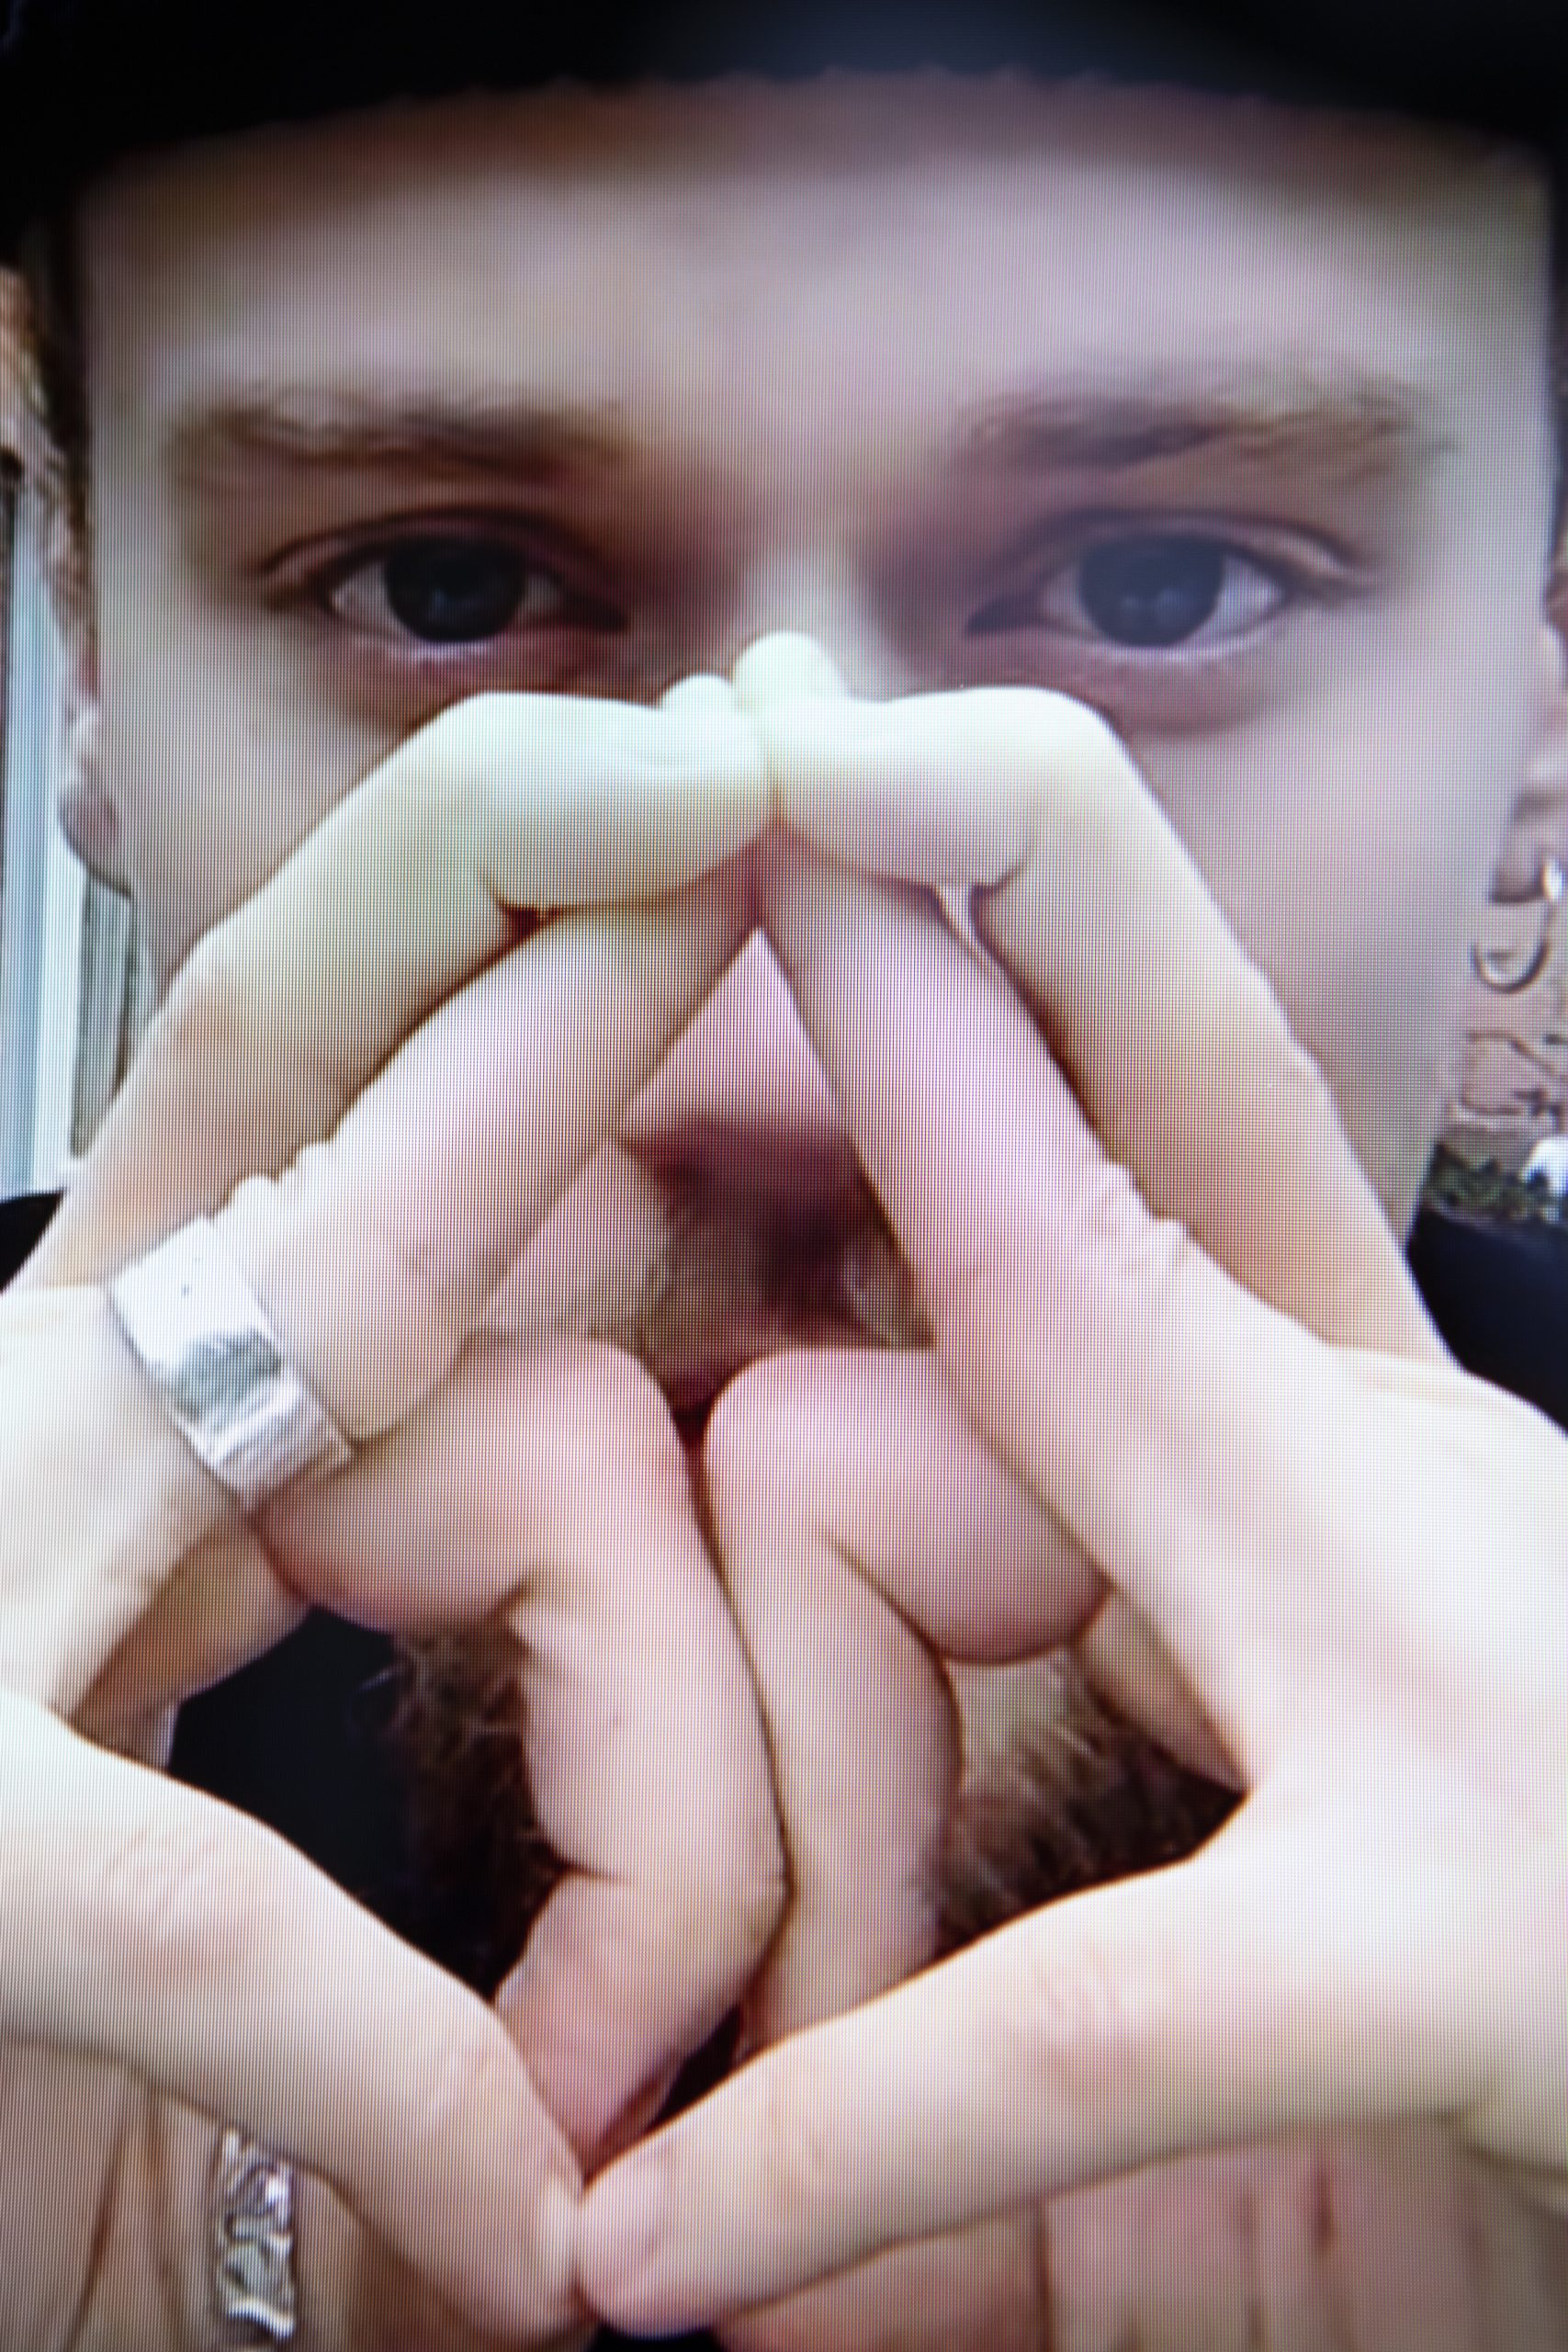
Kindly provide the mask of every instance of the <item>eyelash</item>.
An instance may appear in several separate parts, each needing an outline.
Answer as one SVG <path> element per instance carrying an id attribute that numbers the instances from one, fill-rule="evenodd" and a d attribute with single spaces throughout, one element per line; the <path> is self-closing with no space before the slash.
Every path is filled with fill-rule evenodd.
<path id="1" fill-rule="evenodd" d="M 1050 564 L 1034 568 L 1021 587 L 987 599 L 965 622 L 964 637 L 985 639 L 1024 633 L 1069 645 L 1079 657 L 1145 675 L 1213 663 L 1254 640 L 1275 623 L 1303 606 L 1329 607 L 1356 592 L 1342 557 L 1330 571 L 1320 546 L 1310 561 L 1263 551 L 1210 522 L 1170 515 L 1145 518 L 1129 514 L 1083 527 L 1083 535 L 1065 545 L 1059 534 Z M 464 518 L 432 517 L 423 528 L 389 533 L 338 553 L 285 593 L 284 602 L 301 604 L 356 639 L 358 649 L 422 676 L 435 678 L 483 662 L 507 642 L 562 634 L 626 634 L 629 621 L 607 599 L 572 589 L 566 564 L 484 519 L 465 525 Z M 1069 585 L 1096 549 L 1158 540 L 1200 542 L 1221 552 L 1227 569 L 1243 564 L 1267 584 L 1272 599 L 1268 611 L 1213 644 L 1132 645 L 1089 628 L 1053 628 L 1044 609 L 1054 585 Z M 541 579 L 559 594 L 562 608 L 532 625 L 512 618 L 491 637 L 445 641 L 355 627 L 333 603 L 352 582 L 410 548 L 441 539 L 466 539 L 480 549 L 504 548 L 518 560 L 524 591 Z M 1015 619 L 987 617 L 1009 613 L 1025 616 Z"/>
<path id="2" fill-rule="evenodd" d="M 1079 519 L 1070 538 L 1060 529 L 1054 533 L 1050 559 L 1035 560 L 1020 587 L 990 599 L 967 626 L 970 636 L 1003 636 L 1014 629 L 1049 630 L 1056 639 L 1101 660 L 1144 671 L 1216 661 L 1249 643 L 1272 624 L 1304 608 L 1329 609 L 1353 597 L 1367 585 L 1347 550 L 1332 548 L 1314 535 L 1293 534 L 1291 554 L 1273 544 L 1266 549 L 1214 519 L 1164 514 L 1152 517 L 1122 513 Z M 1270 600 L 1267 612 L 1251 616 L 1214 643 L 1199 646 L 1185 639 L 1165 647 L 1134 647 L 1087 628 L 1051 627 L 1045 614 L 1054 588 L 1070 588 L 1095 553 L 1145 544 L 1195 543 L 1223 559 L 1223 579 L 1229 583 L 1238 565 L 1265 584 Z"/>
<path id="3" fill-rule="evenodd" d="M 491 522 L 435 516 L 417 528 L 411 527 L 361 542 L 274 589 L 274 602 L 283 608 L 301 609 L 406 665 L 434 671 L 474 662 L 511 637 L 532 634 L 526 623 L 519 629 L 514 618 L 491 638 L 446 642 L 422 639 L 411 632 L 379 637 L 334 610 L 334 601 L 357 576 L 370 573 L 400 553 L 435 541 L 466 541 L 480 551 L 503 549 L 517 560 L 525 593 L 536 581 L 547 582 L 560 595 L 563 609 L 539 625 L 544 628 L 607 634 L 624 629 L 626 621 L 606 598 L 572 588 L 567 565 L 559 557 L 543 555 L 525 539 Z"/>

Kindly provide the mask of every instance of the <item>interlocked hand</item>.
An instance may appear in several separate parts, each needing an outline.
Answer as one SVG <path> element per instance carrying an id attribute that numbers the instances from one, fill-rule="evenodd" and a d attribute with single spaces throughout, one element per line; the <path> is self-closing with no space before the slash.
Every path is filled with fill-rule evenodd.
<path id="1" fill-rule="evenodd" d="M 581 2330 L 567 2225 L 581 2153 L 654 2103 L 667 2070 L 737 1995 L 773 1925 L 774 1834 L 763 1751 L 735 1635 L 690 1519 L 683 1462 L 659 1394 L 629 1361 L 595 1349 L 474 1346 L 490 1295 L 556 1197 L 615 1125 L 745 937 L 750 920 L 733 862 L 763 822 L 765 800 L 750 731 L 700 695 L 662 713 L 518 696 L 472 702 L 426 729 L 344 804 L 258 897 L 208 937 L 178 980 L 99 1145 L 19 1287 L 0 1305 L 0 1839 L 9 1928 L 0 1983 L 9 2146 L 31 2151 L 0 2335 L 38 2342 L 77 2305 L 92 2342 L 205 2340 L 202 2172 L 221 2117 L 332 2185 L 343 2204 L 300 2228 L 308 2303 L 331 2342 L 353 2342 L 354 2213 L 432 2292 L 470 2328 L 533 2344 Z M 498 2016 L 385 1931 L 275 1836 L 146 1769 L 177 1701 L 278 1639 L 314 1599 L 399 1628 L 500 1617 L 517 1639 L 540 1806 L 569 1867 Z M 249 1530 L 165 1421 L 113 1327 L 97 1282 L 193 1213 L 214 1212 L 304 1376 L 362 1453 L 333 1486 L 288 1495 Z M 179 2279 L 189 2311 L 148 2317 L 160 2278 Z M 617 1483 L 592 1507 L 607 1443 Z"/>
<path id="2" fill-rule="evenodd" d="M 1088 2183 L 1212 2147 L 1337 2126 L 1444 2126 L 1473 2154 L 1564 2193 L 1568 1823 L 1560 1757 L 1568 1705 L 1568 1445 L 1544 1419 L 1447 1363 L 1319 1079 L 1112 739 L 1080 707 L 1026 690 L 931 697 L 869 708 L 746 674 L 784 826 L 761 852 L 765 917 L 863 1161 L 921 1284 L 936 1339 L 927 1363 L 839 1355 L 758 1367 L 720 1408 L 709 1451 L 727 1568 L 769 1717 L 795 1900 L 752 2012 L 764 2052 L 702 2107 L 598 2177 L 583 2209 L 583 2275 L 594 2303 L 628 2327 L 677 2327 L 766 2304 L 917 2240 L 891 2343 L 922 2343 L 918 2295 L 942 2308 L 942 2238 Z M 931 1945 L 927 1888 L 954 1770 L 942 1661 L 1012 1655 L 1083 1633 L 1099 1611 L 1107 1654 L 1135 1635 L 1139 1712 L 1218 1743 L 1246 1802 L 1196 1860 L 1055 1905 L 907 1983 Z M 836 2290 L 763 2327 L 756 2343 L 855 2342 L 853 2278 Z M 969 887 L 984 959 L 953 936 L 931 893 Z M 936 2342 L 1000 2340 L 971 2312 Z"/>

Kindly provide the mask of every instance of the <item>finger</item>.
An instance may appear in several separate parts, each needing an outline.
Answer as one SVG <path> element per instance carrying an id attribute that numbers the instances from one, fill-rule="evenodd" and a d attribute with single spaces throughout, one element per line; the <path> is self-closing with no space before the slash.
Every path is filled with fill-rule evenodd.
<path id="1" fill-rule="evenodd" d="M 1154 1631 L 1117 1595 L 1101 1590 L 1101 1605 L 1077 1644 L 1079 1658 L 1098 1689 L 1191 1769 L 1224 1781 L 1233 1781 L 1235 1770 Z M 846 702 L 849 689 L 822 647 L 807 636 L 778 632 L 752 644 L 736 666 L 735 687 L 739 705 L 754 717 L 814 701 Z M 976 935 L 967 890 L 939 882 L 934 892 L 951 926 L 983 955 L 986 950 Z M 1058 1577 L 1063 1572 L 1063 1555 L 1074 1549 L 1060 1527 L 1055 1529 Z M 1078 1554 L 1078 1576 L 1088 1574 L 1088 1565 Z"/>
<path id="2" fill-rule="evenodd" d="M 718 877 L 655 908 L 563 917 L 440 1008 L 360 1097 L 330 1143 L 310 1147 L 279 1182 L 254 1177 L 240 1186 L 219 1220 L 295 1363 L 338 1425 L 358 1443 L 388 1431 L 446 1374 L 478 1321 L 494 1286 L 544 1214 L 652 1070 L 739 944 L 748 920 L 733 877 Z M 112 1725 L 157 1709 L 237 1665 L 288 1628 L 291 1612 L 262 1551 L 238 1526 L 230 1498 L 175 1438 L 99 1298 L 48 1284 L 35 1297 L 70 1295 L 93 1317 L 90 1330 L 64 1334 L 67 1366 L 119 1397 L 112 1427 L 143 1502 L 134 1574 L 96 1552 L 69 1587 L 86 1595 L 86 1614 L 61 1586 L 29 1649 L 28 1686 L 82 1692 L 143 1611 L 162 1617 L 102 1703 Z M 85 1443 L 82 1403 L 62 1421 L 60 1378 L 35 1396 L 36 1453 L 58 1463 Z M 101 1509 L 101 1477 L 82 1488 L 98 1527 L 123 1541 L 129 1514 Z M 197 1577 L 201 1644 L 181 1654 L 181 1617 Z M 184 1597 L 178 1609 L 162 1587 L 177 1567 Z M 27 1293 L 6 1304 L 12 1320 L 30 1308 Z"/>
<path id="3" fill-rule="evenodd" d="M 753 712 L 784 817 L 820 849 L 871 874 L 928 887 L 969 886 L 977 934 L 1017 980 L 1108 1152 L 1131 1171 L 1156 1214 L 1179 1218 L 1206 1252 L 1258 1295 L 1334 1341 L 1430 1355 L 1439 1349 L 1374 1191 L 1350 1148 L 1323 1076 L 1294 1038 L 1271 989 L 1237 943 L 1170 825 L 1110 729 L 1083 705 L 1033 689 L 998 687 L 873 706 L 818 697 L 760 703 Z"/>
<path id="4" fill-rule="evenodd" d="M 668 712 L 549 695 L 479 695 L 445 712 L 347 796 L 259 893 L 205 937 L 176 978 L 98 1139 L 28 1272 L 30 1280 L 65 1282 L 101 1275 L 192 1214 L 215 1208 L 243 1175 L 280 1170 L 303 1144 L 328 1133 L 364 1085 L 425 1016 L 549 911 L 655 899 L 685 888 L 742 849 L 764 820 L 766 796 L 750 727 L 712 695 Z"/>
<path id="5" fill-rule="evenodd" d="M 1041 2352 L 1056 2345 L 1039 2217 L 1028 2211 L 955 2233 L 904 2245 L 773 2305 L 728 2321 L 722 2333 L 725 2352 Z"/>
<path id="6" fill-rule="evenodd" d="M 50 1713 L 8 1694 L 0 1697 L 0 1852 L 10 1932 L 0 1964 L 0 2038 L 66 2050 L 120 2067 L 321 2177 L 476 2327 L 526 2343 L 558 2334 L 574 2315 L 570 2247 L 577 2169 L 498 2021 L 475 1996 L 385 1931 L 276 1836 L 220 1804 L 86 1746 Z"/>
<path id="7" fill-rule="evenodd" d="M 739 707 L 736 692 L 730 681 L 720 675 L 710 673 L 697 673 L 678 682 L 665 692 L 660 702 L 660 708 L 666 713 L 688 714 L 699 717 L 716 715 L 722 718 L 733 715 Z"/>
<path id="8" fill-rule="evenodd" d="M 403 1634 L 502 1621 L 516 1641 L 529 1779 L 537 1821 L 565 1870 L 500 2001 L 538 2089 L 585 2164 L 596 2159 L 611 2133 L 649 2120 L 679 2062 L 713 2034 L 750 1978 L 781 1914 L 782 1870 L 766 1751 L 742 1653 L 694 1516 L 684 1456 L 659 1390 L 633 1360 L 594 1343 L 561 1341 L 472 1349 L 432 1405 L 332 1487 L 281 1498 L 266 1514 L 267 1543 L 294 1588 L 356 1620 Z"/>
<path id="9" fill-rule="evenodd" d="M 1243 1785 L 1235 1765 L 1206 1717 L 1170 1646 L 1138 1611 L 1115 1590 L 1105 1591 L 1098 1611 L 1074 1645 L 1076 1657 L 1091 1688 L 1111 1709 L 1139 1728 L 1190 1770 L 1235 1791 Z"/>
<path id="10" fill-rule="evenodd" d="M 503 1275 L 556 1199 L 618 1122 L 738 949 L 750 922 L 738 877 L 731 871 L 654 906 L 561 916 L 442 1006 L 400 1049 L 350 1110 L 328 1144 L 310 1146 L 278 1182 L 254 1177 L 239 1187 L 220 1220 L 294 1359 L 346 1434 L 359 1440 L 385 1431 L 444 1375 Z"/>
<path id="11" fill-rule="evenodd" d="M 732 678 L 737 706 L 751 717 L 802 702 L 849 702 L 849 690 L 843 676 L 826 650 L 817 640 L 803 632 L 777 631 L 753 641 L 739 659 Z"/>
<path id="12" fill-rule="evenodd" d="M 1098 1605 L 1101 1581 L 1023 1488 L 983 1449 L 931 1358 L 825 1349 L 761 1361 L 721 1396 L 705 1439 L 705 1467 L 717 1550 L 763 1708 L 784 1831 L 791 1895 L 789 1915 L 748 2004 L 748 2046 L 758 2046 L 874 1996 L 928 1962 L 937 1948 L 941 1866 L 959 1770 L 957 1726 L 941 1658 L 1006 1660 L 1066 1642 Z"/>
<path id="13" fill-rule="evenodd" d="M 1376 2034 L 1379 1986 L 1369 1968 L 1363 2030 L 1345 2016 L 1344 1979 L 1302 1927 L 1300 1892 L 1280 1886 L 1228 1832 L 1200 1861 L 1067 1900 L 994 1936 L 870 2007 L 776 2046 L 700 2106 L 600 2176 L 582 2208 L 579 2273 L 592 2307 L 622 2328 L 671 2331 L 775 2300 L 901 2243 L 960 2228 L 1038 2198 L 1194 2150 L 1339 2120 L 1434 2112 L 1461 2091 L 1461 2053 L 1427 2046 L 1442 2036 Z"/>
<path id="14" fill-rule="evenodd" d="M 1365 1404 L 1330 1351 L 1211 1264 L 1175 1224 L 1156 1219 L 1103 1150 L 1012 991 L 960 944 L 919 894 L 863 880 L 802 849 L 772 864 L 765 902 L 815 1044 L 849 1119 L 858 1150 L 919 1280 L 942 1363 L 983 1438 L 1177 1649 L 1224 1743 L 1245 1770 L 1240 1724 L 1263 1709 L 1281 1613 L 1300 1605 L 1294 1589 L 1258 1571 L 1279 1550 L 1280 1528 L 1317 1525 L 1322 1464 L 1364 1464 Z M 932 1086 L 932 1069 L 974 1072 L 972 1084 Z"/>

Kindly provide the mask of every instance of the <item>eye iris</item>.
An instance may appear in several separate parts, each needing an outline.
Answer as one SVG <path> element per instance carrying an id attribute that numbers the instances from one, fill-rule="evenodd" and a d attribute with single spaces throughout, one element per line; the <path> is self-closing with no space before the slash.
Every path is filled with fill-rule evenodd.
<path id="1" fill-rule="evenodd" d="M 1083 610 L 1099 629 L 1117 642 L 1143 646 L 1173 645 L 1195 634 L 1213 616 L 1220 599 L 1227 559 L 1225 548 L 1214 540 L 1190 537 L 1170 536 L 1109 542 L 1086 552 L 1078 567 L 1077 594 Z"/>
<path id="2" fill-rule="evenodd" d="M 499 635 L 514 617 L 525 594 L 530 569 L 521 553 L 496 544 L 458 537 L 429 538 L 392 550 L 384 560 L 383 580 L 387 605 L 400 624 L 415 636 L 432 642 L 452 643 L 481 640 Z"/>

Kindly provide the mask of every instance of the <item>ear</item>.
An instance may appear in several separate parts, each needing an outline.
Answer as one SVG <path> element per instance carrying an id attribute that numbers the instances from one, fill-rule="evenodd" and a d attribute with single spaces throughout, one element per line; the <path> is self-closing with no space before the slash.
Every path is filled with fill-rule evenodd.
<path id="1" fill-rule="evenodd" d="M 118 811 L 106 781 L 101 749 L 103 734 L 96 639 L 89 566 L 70 520 L 58 499 L 50 499 L 44 508 L 42 557 L 48 589 L 60 636 L 62 667 L 64 762 L 58 808 L 62 831 L 79 857 L 97 879 L 121 891 L 128 888 Z"/>
<path id="2" fill-rule="evenodd" d="M 1492 899 L 1498 903 L 1517 903 L 1539 897 L 1543 860 L 1553 854 L 1568 865 L 1568 646 L 1563 636 L 1568 621 L 1568 583 L 1556 580 L 1541 623 L 1529 752 L 1511 812 L 1508 830 L 1494 870 Z"/>

